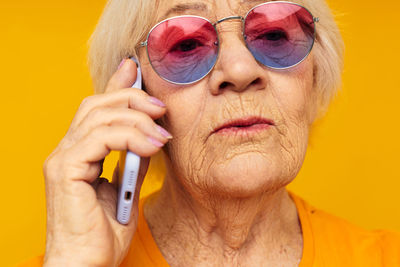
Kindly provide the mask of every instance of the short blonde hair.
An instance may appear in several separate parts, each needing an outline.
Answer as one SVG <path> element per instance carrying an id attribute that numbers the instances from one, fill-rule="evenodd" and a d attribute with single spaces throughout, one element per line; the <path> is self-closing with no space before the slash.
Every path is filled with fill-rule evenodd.
<path id="1" fill-rule="evenodd" d="M 90 40 L 90 46 L 88 58 L 90 71 L 96 93 L 100 93 L 104 91 L 108 80 L 115 71 L 122 58 L 132 55 L 136 56 L 136 48 L 139 43 L 145 39 L 148 32 L 156 22 L 159 0 L 109 0 L 106 6 L 95 30 Z M 341 84 L 341 75 L 343 67 L 343 58 L 344 46 L 340 33 L 330 9 L 324 0 L 303 0 L 294 2 L 304 5 L 315 17 L 319 17 L 320 19 L 316 26 L 317 30 L 317 36 L 312 52 L 314 56 L 314 89 L 317 90 L 318 101 L 317 106 L 320 115 L 325 112 L 331 100 L 335 95 L 337 90 Z"/>

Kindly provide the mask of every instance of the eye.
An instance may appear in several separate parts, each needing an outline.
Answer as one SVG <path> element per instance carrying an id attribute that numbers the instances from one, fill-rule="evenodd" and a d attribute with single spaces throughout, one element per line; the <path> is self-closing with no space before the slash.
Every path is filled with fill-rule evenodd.
<path id="1" fill-rule="evenodd" d="M 193 39 L 186 39 L 188 40 L 184 40 L 176 44 L 171 50 L 171 51 L 182 52 L 189 52 L 203 45 L 202 44 L 202 43 L 197 40 Z"/>
<path id="2" fill-rule="evenodd" d="M 281 30 L 271 30 L 257 37 L 257 39 L 265 39 L 269 41 L 278 41 L 283 39 L 287 39 L 287 36 L 285 32 Z"/>

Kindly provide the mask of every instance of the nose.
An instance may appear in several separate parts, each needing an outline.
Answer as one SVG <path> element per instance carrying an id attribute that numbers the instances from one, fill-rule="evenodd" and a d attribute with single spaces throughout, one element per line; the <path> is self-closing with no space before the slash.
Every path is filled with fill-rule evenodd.
<path id="1" fill-rule="evenodd" d="M 256 60 L 247 48 L 241 35 L 237 32 L 222 29 L 222 34 L 219 35 L 219 56 L 215 66 L 210 74 L 209 85 L 210 90 L 213 95 L 217 95 L 227 90 L 238 92 L 251 89 L 254 90 L 264 89 L 266 85 L 266 71 Z"/>

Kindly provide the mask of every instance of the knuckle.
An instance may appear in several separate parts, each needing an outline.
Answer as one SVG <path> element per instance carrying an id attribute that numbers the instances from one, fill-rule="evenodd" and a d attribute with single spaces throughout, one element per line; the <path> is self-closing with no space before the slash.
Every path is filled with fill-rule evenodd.
<path id="1" fill-rule="evenodd" d="M 104 118 L 105 109 L 108 109 L 106 108 L 100 107 L 96 107 L 92 109 L 91 109 L 88 114 L 87 117 L 88 120 L 91 121 L 96 121 L 100 118 Z"/>
<path id="2" fill-rule="evenodd" d="M 56 177 L 54 174 L 54 170 L 60 169 L 59 168 L 59 161 L 57 153 L 54 152 L 48 156 L 44 162 L 42 167 L 45 180 L 47 181 L 51 181 L 56 179 Z"/>
<path id="3" fill-rule="evenodd" d="M 135 88 L 127 88 L 130 89 L 126 92 L 128 99 L 128 103 L 130 108 L 134 109 L 138 108 L 138 107 L 143 100 L 144 99 L 148 96 L 148 94 L 142 90 Z"/>
<path id="4" fill-rule="evenodd" d="M 137 88 L 132 88 L 135 92 L 137 94 L 143 97 L 149 96 L 144 90 Z"/>
<path id="5" fill-rule="evenodd" d="M 138 111 L 134 111 L 134 115 L 135 115 L 136 122 L 135 124 L 141 123 L 139 124 L 148 123 L 153 123 L 152 118 L 151 120 L 150 116 L 143 112 Z"/>
<path id="6" fill-rule="evenodd" d="M 80 117 L 79 116 L 79 114 L 84 114 L 88 112 L 94 105 L 94 104 L 97 100 L 98 99 L 98 95 L 91 95 L 93 96 L 89 96 L 83 99 L 80 105 L 76 116 Z"/>
<path id="7" fill-rule="evenodd" d="M 89 96 L 83 99 L 80 106 L 82 107 L 80 108 L 88 107 L 86 106 L 91 106 L 92 103 L 96 97 L 96 95 L 91 95 L 93 96 Z"/>
<path id="8" fill-rule="evenodd" d="M 100 142 L 102 140 L 107 137 L 107 133 L 109 133 L 112 126 L 106 125 L 100 125 L 92 130 L 86 137 L 88 139 L 94 140 L 98 141 L 96 143 Z"/>
<path id="9" fill-rule="evenodd" d="M 101 125 L 101 126 L 94 128 L 86 135 L 86 139 L 94 139 L 98 138 L 104 134 L 105 128 L 108 126 Z"/>
<path id="10" fill-rule="evenodd" d="M 89 173 L 89 168 L 91 167 L 87 164 L 75 161 L 74 158 L 69 157 L 65 160 L 65 164 L 63 169 L 61 170 L 63 174 L 64 179 L 62 179 L 63 182 L 67 182 L 71 180 L 84 178 L 85 174 Z"/>

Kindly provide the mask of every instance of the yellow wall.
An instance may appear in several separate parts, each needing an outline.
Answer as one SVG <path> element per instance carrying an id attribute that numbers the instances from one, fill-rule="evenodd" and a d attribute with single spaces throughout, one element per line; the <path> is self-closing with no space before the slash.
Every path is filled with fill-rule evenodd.
<path id="1" fill-rule="evenodd" d="M 3 257 L 1 266 L 10 266 L 16 262 L 43 252 L 45 241 L 45 210 L 44 185 L 41 170 L 43 161 L 55 147 L 64 134 L 81 100 L 93 92 L 85 61 L 87 49 L 86 42 L 95 25 L 106 0 L 66 0 L 10 1 L 2 0 L 0 4 L 1 116 L 1 160 L 3 182 L 0 191 L 1 224 L 0 231 L 0 252 Z M 371 0 L 358 1 L 340 0 L 331 1 L 331 5 L 339 15 L 337 18 L 346 43 L 346 63 L 343 88 L 324 120 L 318 123 L 315 128 L 305 164 L 299 176 L 290 188 L 318 207 L 344 217 L 353 222 L 368 228 L 388 228 L 400 231 L 399 193 L 400 177 L 398 172 L 400 144 L 399 108 L 400 94 L 399 54 L 400 22 L 398 13 L 399 1 L 389 0 L 381 4 Z M 107 161 L 106 174 L 110 174 L 116 158 L 116 153 Z"/>

